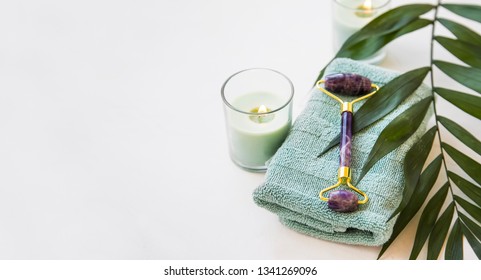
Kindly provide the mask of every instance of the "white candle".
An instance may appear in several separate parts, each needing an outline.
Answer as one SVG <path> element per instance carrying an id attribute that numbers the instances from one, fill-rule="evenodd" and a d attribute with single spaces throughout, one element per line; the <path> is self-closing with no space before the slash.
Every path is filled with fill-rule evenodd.
<path id="1" fill-rule="evenodd" d="M 353 34 L 359 30 L 375 18 L 389 9 L 390 0 L 334 0 L 333 5 L 333 29 L 334 49 L 336 53 L 339 50 L 345 41 Z M 385 56 L 385 51 L 382 50 L 366 60 L 366 62 L 373 63 L 379 63 Z"/>
<path id="2" fill-rule="evenodd" d="M 288 135 L 291 124 L 292 101 L 294 90 L 291 81 L 283 74 L 274 70 L 262 68 L 254 68 L 241 71 L 229 77 L 222 87 L 221 93 L 224 103 L 224 109 L 226 120 L 226 127 L 229 145 L 230 158 L 239 166 L 250 171 L 263 171 L 267 168 L 266 163 L 275 153 Z"/>
<path id="3" fill-rule="evenodd" d="M 240 110 L 247 112 L 254 112 L 259 114 L 253 115 L 244 114 L 234 111 L 230 111 L 228 116 L 229 120 L 227 131 L 230 142 L 230 148 L 231 158 L 238 164 L 244 166 L 265 166 L 265 164 L 274 154 L 283 142 L 287 135 L 291 125 L 290 113 L 288 111 L 266 112 L 259 111 L 259 107 L 264 106 L 267 110 L 271 111 L 270 108 L 280 108 L 283 104 L 283 100 L 271 93 L 262 92 L 258 93 L 250 93 L 239 97 L 231 103 Z"/>

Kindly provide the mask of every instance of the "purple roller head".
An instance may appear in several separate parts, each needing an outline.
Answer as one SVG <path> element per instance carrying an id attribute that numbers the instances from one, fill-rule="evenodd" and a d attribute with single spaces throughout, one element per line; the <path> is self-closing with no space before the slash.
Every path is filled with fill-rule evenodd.
<path id="1" fill-rule="evenodd" d="M 328 207 L 334 211 L 339 212 L 352 212 L 357 210 L 358 208 L 358 199 L 357 195 L 351 192 L 344 190 L 335 190 L 337 191 L 332 191 L 329 196 L 328 205 Z"/>
<path id="2" fill-rule="evenodd" d="M 325 77 L 325 89 L 333 93 L 342 95 L 353 96 L 359 96 L 367 94 L 371 91 L 371 80 L 363 76 L 357 74 L 347 73 L 339 73 L 337 74 L 332 74 Z"/>

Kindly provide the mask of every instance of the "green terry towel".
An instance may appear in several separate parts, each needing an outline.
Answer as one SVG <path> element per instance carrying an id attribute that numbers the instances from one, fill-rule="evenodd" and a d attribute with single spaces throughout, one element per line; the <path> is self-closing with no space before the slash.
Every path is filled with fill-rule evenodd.
<path id="1" fill-rule="evenodd" d="M 253 197 L 256 203 L 279 216 L 281 223 L 294 230 L 318 238 L 343 243 L 370 246 L 379 246 L 389 240 L 396 219 L 388 220 L 400 202 L 404 185 L 403 160 L 410 147 L 422 136 L 426 129 L 427 116 L 415 134 L 402 145 L 379 161 L 365 176 L 361 182 L 356 181 L 356 176 L 360 174 L 362 166 L 366 159 L 379 134 L 391 120 L 423 98 L 430 95 L 430 89 L 423 84 L 415 93 L 410 96 L 392 112 L 377 122 L 354 135 L 352 149 L 352 172 L 353 184 L 369 196 L 369 202 L 360 206 L 356 212 L 348 213 L 334 212 L 327 207 L 327 203 L 319 199 L 320 190 L 336 183 L 339 164 L 339 147 L 333 148 L 319 158 L 317 156 L 340 131 L 340 104 L 315 88 L 311 91 L 311 97 L 303 111 L 296 120 L 288 137 L 269 163 L 264 183 L 255 190 Z M 382 86 L 397 76 L 397 74 L 375 66 L 368 65 L 348 59 L 335 59 L 326 70 L 326 74 L 339 73 L 356 73 L 369 78 L 372 82 Z M 354 105 L 354 113 L 363 102 Z"/>

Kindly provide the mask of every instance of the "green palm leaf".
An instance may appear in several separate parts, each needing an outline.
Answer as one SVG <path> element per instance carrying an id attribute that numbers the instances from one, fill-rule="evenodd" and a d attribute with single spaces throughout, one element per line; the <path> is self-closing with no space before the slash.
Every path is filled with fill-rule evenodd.
<path id="1" fill-rule="evenodd" d="M 462 223 L 462 229 L 463 233 L 466 237 L 468 241 L 468 242 L 473 249 L 473 250 L 478 258 L 481 259 L 481 244 L 479 241 L 473 234 L 466 225 Z"/>
<path id="2" fill-rule="evenodd" d="M 372 149 L 362 169 L 362 171 L 358 181 L 360 181 L 363 177 L 371 168 L 374 164 L 386 155 L 398 147 L 414 134 L 422 122 L 427 111 L 432 101 L 432 97 L 427 97 L 417 103 L 399 115 L 390 123 L 386 126 L 379 136 Z"/>
<path id="3" fill-rule="evenodd" d="M 413 21 L 417 19 L 422 15 L 432 10 L 434 6 L 426 4 L 414 4 L 410 5 L 407 5 L 394 8 L 373 20 L 356 33 L 349 38 L 342 47 L 341 50 L 363 40 L 376 37 L 381 35 L 385 35 L 394 32 L 403 28 Z"/>
<path id="4" fill-rule="evenodd" d="M 446 143 L 442 143 L 443 148 L 465 172 L 479 184 L 481 184 L 481 164 L 480 164 L 474 160 L 464 154 Z"/>
<path id="5" fill-rule="evenodd" d="M 481 208 L 480 208 L 464 199 L 456 195 L 454 195 L 454 198 L 456 202 L 457 203 L 470 215 L 479 222 L 481 222 Z"/>
<path id="6" fill-rule="evenodd" d="M 387 249 L 402 231 L 411 220 L 421 207 L 433 186 L 436 180 L 440 170 L 442 162 L 442 158 L 443 157 L 439 156 L 431 162 L 421 175 L 417 185 L 413 193 L 412 198 L 404 209 L 400 214 L 394 227 L 393 232 L 389 241 L 384 244 L 379 254 L 378 258 L 382 256 Z"/>
<path id="7" fill-rule="evenodd" d="M 442 18 L 438 18 L 437 21 L 439 22 L 443 25 L 460 40 L 467 41 L 465 42 L 470 42 L 477 45 L 481 45 L 481 36 L 472 30 L 460 24 L 447 19 Z"/>
<path id="8" fill-rule="evenodd" d="M 474 68 L 462 66 L 455 64 L 447 62 L 436 60 L 432 62 L 442 71 L 453 79 L 467 87 L 472 89 L 481 94 L 481 69 Z"/>
<path id="9" fill-rule="evenodd" d="M 434 91 L 446 100 L 450 102 L 465 112 L 481 120 L 481 99 L 480 97 L 456 91 L 438 87 L 434 87 Z"/>
<path id="10" fill-rule="evenodd" d="M 481 22 L 481 7 L 476 5 L 455 4 L 442 4 L 441 6 L 449 10 L 450 11 L 466 18 Z"/>
<path id="11" fill-rule="evenodd" d="M 459 189 L 470 198 L 479 206 L 481 207 L 481 187 L 479 187 L 461 177 L 453 172 L 448 171 L 448 176 Z"/>
<path id="12" fill-rule="evenodd" d="M 395 39 L 412 32 L 423 28 L 433 23 L 432 21 L 425 19 L 416 19 L 404 27 L 396 31 L 389 33 L 385 35 L 377 36 L 367 39 L 361 41 L 354 44 L 349 45 L 341 49 L 335 57 L 347 57 L 355 59 L 364 59 L 374 54 L 387 44 Z"/>
<path id="13" fill-rule="evenodd" d="M 461 225 L 459 219 L 457 219 L 452 228 L 449 236 L 447 242 L 445 249 L 445 259 L 448 260 L 459 260 L 463 259 L 463 237 Z"/>
<path id="14" fill-rule="evenodd" d="M 468 231 L 470 232 L 466 234 L 468 241 L 473 248 L 479 259 L 480 256 L 479 253 L 481 253 L 481 247 L 479 243 L 479 240 L 481 240 L 481 228 L 478 224 L 473 221 L 468 217 L 462 213 L 458 212 L 459 216 L 461 219 L 465 227 L 464 231 Z"/>
<path id="15" fill-rule="evenodd" d="M 480 226 L 465 215 L 463 213 L 459 212 L 458 213 L 460 217 L 463 222 L 478 239 L 481 239 L 481 226 Z"/>
<path id="16" fill-rule="evenodd" d="M 473 67 L 481 68 L 481 53 L 479 45 L 472 44 L 468 42 L 452 39 L 445 37 L 440 36 L 436 36 L 435 40 L 447 50 L 452 54 L 465 63 Z"/>
<path id="17" fill-rule="evenodd" d="M 481 155 L 481 141 L 480 141 L 474 136 L 466 130 L 456 123 L 444 117 L 440 116 L 438 116 L 438 121 L 450 132 L 460 140 L 474 151 Z"/>
<path id="18" fill-rule="evenodd" d="M 427 259 L 432 260 L 437 259 L 441 250 L 447 235 L 453 217 L 455 206 L 454 208 L 454 203 L 451 203 L 437 221 L 430 235 L 428 245 Z"/>
<path id="19" fill-rule="evenodd" d="M 446 184 L 434 195 L 424 209 L 421 216 L 419 223 L 423 225 L 422 227 L 418 227 L 410 257 L 410 259 L 416 259 L 430 234 L 434 227 L 439 213 L 441 209 L 447 195 L 450 185 Z"/>
<path id="20" fill-rule="evenodd" d="M 433 127 L 424 134 L 419 141 L 415 143 L 407 153 L 404 162 L 404 166 L 405 186 L 403 190 L 402 200 L 400 204 L 397 208 L 393 213 L 390 218 L 391 219 L 404 209 L 410 200 L 418 181 L 424 164 L 430 151 L 437 131 L 437 127 Z"/>

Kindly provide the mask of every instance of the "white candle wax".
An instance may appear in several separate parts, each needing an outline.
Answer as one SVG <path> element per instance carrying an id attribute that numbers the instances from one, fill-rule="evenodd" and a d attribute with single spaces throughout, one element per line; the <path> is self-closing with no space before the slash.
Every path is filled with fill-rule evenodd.
<path id="1" fill-rule="evenodd" d="M 229 118 L 227 131 L 230 142 L 230 151 L 232 159 L 238 164 L 242 166 L 253 167 L 260 167 L 265 166 L 266 161 L 271 158 L 283 142 L 287 135 L 291 125 L 290 108 L 284 108 L 283 110 L 254 117 L 233 110 L 228 112 L 227 117 Z M 272 93 L 265 92 L 249 93 L 238 97 L 231 104 L 240 111 L 248 112 L 263 105 L 272 110 L 279 108 L 284 104 L 282 99 Z M 261 118 L 261 121 L 256 121 L 256 118 Z"/>

